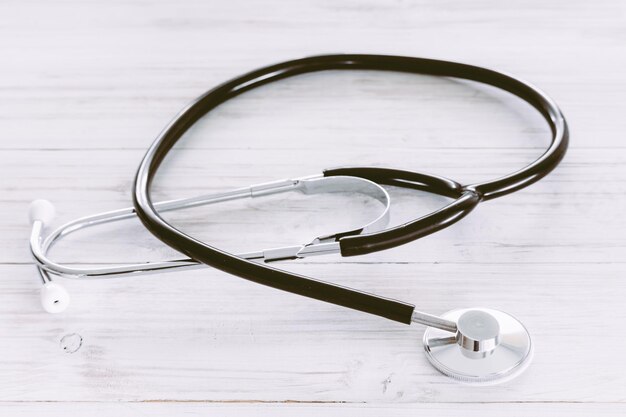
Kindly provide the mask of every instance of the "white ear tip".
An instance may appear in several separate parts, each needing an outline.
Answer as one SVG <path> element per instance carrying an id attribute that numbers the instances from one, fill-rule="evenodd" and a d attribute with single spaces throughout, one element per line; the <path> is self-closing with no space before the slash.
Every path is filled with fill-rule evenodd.
<path id="1" fill-rule="evenodd" d="M 60 285 L 54 282 L 46 282 L 40 292 L 42 307 L 49 313 L 59 313 L 65 310 L 69 304 L 70 300 L 70 297 L 67 291 Z"/>
<path id="2" fill-rule="evenodd" d="M 42 221 L 45 225 L 51 222 L 55 215 L 55 209 L 53 204 L 47 200 L 42 199 L 38 199 L 30 203 L 29 209 L 29 220 L 31 225 L 37 220 Z"/>

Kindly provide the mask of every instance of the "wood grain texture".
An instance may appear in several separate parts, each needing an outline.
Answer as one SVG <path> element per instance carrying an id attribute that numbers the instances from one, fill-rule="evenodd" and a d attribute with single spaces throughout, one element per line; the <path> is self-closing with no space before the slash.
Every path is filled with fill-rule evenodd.
<path id="1" fill-rule="evenodd" d="M 250 404 L 246 405 L 238 404 L 190 403 L 171 402 L 165 403 L 142 402 L 136 403 L 108 403 L 38 403 L 26 405 L 22 403 L 11 403 L 6 405 L 6 410 L 16 417 L 38 416 L 42 414 L 53 417 L 62 416 L 72 413 L 97 417 L 115 415 L 121 417 L 141 415 L 182 415 L 193 417 L 213 414 L 227 417 L 246 415 L 262 417 L 267 416 L 289 416 L 296 415 L 306 417 L 323 414 L 330 417 L 359 415 L 367 417 L 390 413 L 399 416 L 413 416 L 417 412 L 435 414 L 445 417 L 459 415 L 458 410 L 462 406 L 464 416 L 472 417 L 485 416 L 499 416 L 503 413 L 518 416 L 534 416 L 538 414 L 571 416 L 575 417 L 592 415 L 615 416 L 623 416 L 624 404 L 465 404 L 461 405 L 443 404 L 422 404 L 407 406 L 379 406 L 352 404 L 347 405 L 323 404 L 304 405 L 298 404 Z"/>
<path id="2" fill-rule="evenodd" d="M 0 416 L 83 415 L 319 415 L 435 414 L 447 415 L 623 415 L 626 396 L 625 324 L 626 174 L 626 99 L 626 7 L 623 1 L 390 1 L 165 1 L 96 2 L 28 0 L 0 2 L 0 272 Z M 74 299 L 66 314 L 46 315 L 38 305 L 38 282 L 28 254 L 26 208 L 33 198 L 50 198 L 58 208 L 58 223 L 98 211 L 128 206 L 134 172 L 148 144 L 184 104 L 214 85 L 256 67 L 301 56 L 337 52 L 403 54 L 463 61 L 511 72 L 540 86 L 560 104 L 572 128 L 572 145 L 563 163 L 548 177 L 524 191 L 483 204 L 456 226 L 398 249 L 356 258 L 322 257 L 278 265 L 282 268 L 414 303 L 432 314 L 459 307 L 486 306 L 512 312 L 528 326 L 536 346 L 534 362 L 522 377 L 504 385 L 478 388 L 455 384 L 430 367 L 421 351 L 422 330 L 261 287 L 210 269 L 118 280 L 90 282 L 63 281 Z M 379 165 L 431 172 L 469 183 L 504 175 L 538 157 L 548 142 L 549 131 L 532 109 L 512 96 L 472 83 L 437 78 L 361 71 L 309 74 L 255 90 L 218 108 L 187 133 L 168 159 L 154 187 L 159 199 L 190 196 L 291 176 L 301 176 L 339 165 Z M 372 216 L 375 203 L 361 196 L 341 195 L 310 197 L 295 194 L 205 207 L 167 215 L 170 220 L 185 231 L 233 252 L 305 242 L 318 234 L 362 223 Z M 180 256 L 159 244 L 134 220 L 74 235 L 52 252 L 55 260 L 83 264 L 152 260 Z M 446 204 L 444 198 L 390 188 L 393 225 Z"/>
<path id="3" fill-rule="evenodd" d="M 323 414 L 332 417 L 357 415 L 367 417 L 390 413 L 401 417 L 414 415 L 419 412 L 439 415 L 445 417 L 459 415 L 458 409 L 462 407 L 464 416 L 472 417 L 487 416 L 499 416 L 503 413 L 516 416 L 534 416 L 540 414 L 575 417 L 592 415 L 615 416 L 623 416 L 624 404 L 465 404 L 461 405 L 443 404 L 422 404 L 407 406 L 378 406 L 354 404 L 315 404 L 311 405 L 291 404 L 247 404 L 227 404 L 171 402 L 165 403 L 142 402 L 136 403 L 112 403 L 38 403 L 26 405 L 22 403 L 11 403 L 6 406 L 6 410 L 16 417 L 38 416 L 42 414 L 53 417 L 63 417 L 70 413 L 97 417 L 115 415 L 121 417 L 141 415 L 183 415 L 191 417 L 204 416 L 211 413 L 225 417 L 247 415 L 262 417 L 267 416 L 289 416 L 296 415 L 306 417 Z"/>

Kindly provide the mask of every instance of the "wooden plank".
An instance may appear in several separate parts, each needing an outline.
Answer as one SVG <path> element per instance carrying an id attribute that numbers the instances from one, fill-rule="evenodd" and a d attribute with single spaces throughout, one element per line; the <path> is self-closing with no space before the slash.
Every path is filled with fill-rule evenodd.
<path id="1" fill-rule="evenodd" d="M 306 262 L 334 262 L 571 263 L 621 262 L 626 243 L 623 232 L 626 220 L 618 213 L 623 206 L 621 197 L 625 191 L 623 174 L 615 170 L 626 162 L 624 153 L 601 149 L 572 149 L 561 166 L 545 179 L 521 192 L 482 204 L 468 217 L 449 229 L 401 248 L 357 258 L 320 257 Z M 0 167 L 3 195 L 11 197 L 1 207 L 0 225 L 7 236 L 1 242 L 0 261 L 11 263 L 27 263 L 31 258 L 24 244 L 30 232 L 26 217 L 28 202 L 36 198 L 47 198 L 56 204 L 59 218 L 55 225 L 92 213 L 129 206 L 134 170 L 144 151 L 80 151 L 57 152 L 37 151 L 4 151 L 7 163 Z M 174 223 L 193 235 L 231 251 L 246 251 L 307 242 L 317 235 L 364 224 L 379 212 L 378 205 L 359 196 L 341 195 L 303 196 L 289 194 L 261 199 L 247 200 L 168 214 Z M 176 153 L 157 182 L 156 198 L 188 197 L 292 176 L 318 173 L 326 166 L 337 166 L 345 154 L 348 165 L 376 161 L 375 151 L 363 151 L 359 158 L 340 152 L 293 152 L 287 159 L 279 153 L 260 151 L 239 152 L 233 151 L 184 150 Z M 67 262 L 103 262 L 138 261 L 173 255 L 156 241 L 135 220 L 79 233 L 71 237 L 54 252 L 58 259 Z M 418 167 L 426 171 L 443 173 L 466 183 L 502 175 L 531 160 L 537 152 L 532 150 L 448 150 L 444 156 L 440 150 L 422 150 L 412 163 L 398 150 L 388 150 L 387 166 Z M 399 224 L 445 205 L 448 199 L 412 191 L 392 189 L 392 224 Z M 613 228 L 602 227 L 610 217 Z M 242 225 L 246 225 L 246 236 L 242 237 Z M 477 158 L 481 163 L 465 162 Z"/>
<path id="2" fill-rule="evenodd" d="M 204 416 L 208 413 L 218 414 L 225 417 L 236 416 L 299 416 L 303 417 L 316 416 L 322 413 L 326 416 L 351 416 L 357 414 L 364 417 L 378 416 L 382 413 L 392 413 L 398 416 L 413 416 L 420 412 L 439 415 L 443 417 L 463 415 L 469 417 L 488 416 L 500 416 L 504 413 L 517 416 L 560 416 L 585 417 L 590 415 L 621 416 L 624 412 L 624 406 L 612 404 L 458 404 L 419 404 L 408 406 L 390 406 L 319 404 L 310 405 L 292 404 L 253 404 L 249 405 L 235 404 L 148 402 L 133 403 L 10 403 L 1 405 L 2 410 L 16 417 L 24 417 L 45 415 L 52 417 L 60 416 L 64 417 L 69 413 L 97 417 L 115 415 L 119 417 L 134 416 L 141 414 L 156 416 L 184 415 L 189 417 Z"/>
<path id="3" fill-rule="evenodd" d="M 6 401 L 131 401 L 146 400 L 241 401 L 432 402 L 507 402 L 511 401 L 574 402 L 623 402 L 626 374 L 616 371 L 624 368 L 623 335 L 614 326 L 626 319 L 623 303 L 626 293 L 621 264 L 598 264 L 585 269 L 577 265 L 501 265 L 463 264 L 417 265 L 379 264 L 290 264 L 288 269 L 382 295 L 416 303 L 420 309 L 437 314 L 457 307 L 488 306 L 510 312 L 520 318 L 531 331 L 536 348 L 534 362 L 525 374 L 509 384 L 475 389 L 453 382 L 430 367 L 421 349 L 421 326 L 407 326 L 256 285 L 214 270 L 199 270 L 176 274 L 89 282 L 63 281 L 73 297 L 72 306 L 62 315 L 43 314 L 37 298 L 38 285 L 31 266 L 3 266 L 7 279 L 0 282 L 0 314 L 7 319 L 0 322 L 0 331 L 9 342 L 0 345 L 0 398 Z"/>
<path id="4" fill-rule="evenodd" d="M 408 3 L 396 7 L 382 6 L 361 7 L 351 1 L 327 3 L 270 1 L 251 9 L 245 0 L 235 0 L 221 6 L 200 1 L 173 8 L 167 2 L 148 1 L 120 4 L 68 2 L 38 2 L 35 13 L 31 2 L 2 2 L 4 36 L 0 40 L 4 55 L 0 92 L 0 130 L 5 133 L 1 148 L 144 148 L 180 108 L 207 89 L 234 76 L 266 64 L 322 52 L 376 51 L 466 61 L 511 72 L 538 84 L 560 102 L 573 124 L 576 143 L 586 146 L 623 146 L 620 132 L 625 130 L 623 95 L 626 89 L 623 73 L 624 16 L 620 0 L 607 1 L 597 8 L 579 0 L 548 8 L 535 1 L 502 7 L 495 1 L 456 4 L 444 13 L 436 4 Z M 493 146 L 495 139 L 504 146 L 517 146 L 511 139 L 520 128 L 533 136 L 535 125 L 515 118 L 515 100 L 456 83 L 428 78 L 397 75 L 354 75 L 301 77 L 245 96 L 234 105 L 219 110 L 211 128 L 217 143 L 267 143 L 280 127 L 282 138 L 301 139 L 335 137 L 353 141 L 369 132 L 379 138 L 388 139 L 392 132 L 427 146 Z M 240 9 L 251 10 L 252 22 L 241 18 Z M 443 32 L 432 40 L 433 28 Z M 362 129 L 354 128 L 357 116 Z M 246 47 L 235 51 L 242 41 Z"/>

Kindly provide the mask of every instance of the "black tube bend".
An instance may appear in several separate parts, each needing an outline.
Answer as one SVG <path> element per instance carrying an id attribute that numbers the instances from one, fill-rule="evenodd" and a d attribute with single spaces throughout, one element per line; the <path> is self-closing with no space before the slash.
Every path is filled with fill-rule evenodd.
<path id="1" fill-rule="evenodd" d="M 297 294 L 373 314 L 403 323 L 410 323 L 414 305 L 381 297 L 277 269 L 267 265 L 248 261 L 209 245 L 183 233 L 164 220 L 154 208 L 150 193 L 151 183 L 162 161 L 181 136 L 200 118 L 222 103 L 242 93 L 268 83 L 300 74 L 326 70 L 352 69 L 380 70 L 461 78 L 491 85 L 507 91 L 523 99 L 540 112 L 551 128 L 552 142 L 544 154 L 527 167 L 501 178 L 467 186 L 463 186 L 446 178 L 413 172 L 379 168 L 348 168 L 326 171 L 324 175 L 353 175 L 368 178 L 380 183 L 424 190 L 457 199 L 441 210 L 400 226 L 370 235 L 342 237 L 339 242 L 343 256 L 357 255 L 398 246 L 439 230 L 452 224 L 467 214 L 482 200 L 492 199 L 513 192 L 537 181 L 550 172 L 562 159 L 567 148 L 568 132 L 566 121 L 556 104 L 540 90 L 512 76 L 476 66 L 446 61 L 400 56 L 370 55 L 325 55 L 289 61 L 256 70 L 233 79 L 209 91 L 195 100 L 178 114 L 155 140 L 146 153 L 137 171 L 133 193 L 134 206 L 139 217 L 148 230 L 167 245 L 198 261 L 254 282 Z"/>

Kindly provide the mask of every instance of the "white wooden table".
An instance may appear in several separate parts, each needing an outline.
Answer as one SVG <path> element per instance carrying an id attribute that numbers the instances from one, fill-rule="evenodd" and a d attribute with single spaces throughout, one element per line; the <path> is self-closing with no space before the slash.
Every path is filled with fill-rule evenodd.
<path id="1" fill-rule="evenodd" d="M 428 415 L 624 415 L 626 411 L 626 278 L 626 168 L 626 7 L 623 1 L 428 2 L 422 1 L 162 1 L 106 2 L 2 1 L 0 8 L 0 416 L 134 415 L 299 415 Z M 422 327 L 407 326 L 262 287 L 211 269 L 126 279 L 91 282 L 63 281 L 73 297 L 71 307 L 61 315 L 44 314 L 38 302 L 39 283 L 28 254 L 26 210 L 31 199 L 48 198 L 56 204 L 59 222 L 98 211 L 128 206 L 133 175 L 143 152 L 163 126 L 186 102 L 222 81 L 259 66 L 306 55 L 338 52 L 364 52 L 423 56 L 467 62 L 511 72 L 542 87 L 560 104 L 571 125 L 571 147 L 564 161 L 549 177 L 519 193 L 486 203 L 456 226 L 401 248 L 358 258 L 325 257 L 279 265 L 287 269 L 410 302 L 433 314 L 460 307 L 490 306 L 518 316 L 531 331 L 536 347 L 534 362 L 522 377 L 504 385 L 477 388 L 456 384 L 431 368 L 421 350 Z M 291 176 L 315 173 L 326 167 L 369 164 L 427 171 L 467 183 L 506 174 L 537 157 L 548 143 L 548 130 L 538 115 L 515 97 L 474 84 L 430 77 L 364 72 L 309 74 L 251 92 L 217 109 L 187 135 L 169 158 L 154 188 L 159 199 L 188 196 Z M 224 249 L 239 251 L 303 242 L 319 233 L 356 224 L 372 215 L 369 200 L 348 195 L 311 198 L 293 195 L 200 208 L 167 216 L 180 228 Z M 72 237 L 52 253 L 57 260 L 79 263 L 155 260 L 178 255 L 160 245 L 135 220 Z M 442 205 L 444 198 L 390 188 L 395 203 L 392 220 L 395 224 Z"/>

